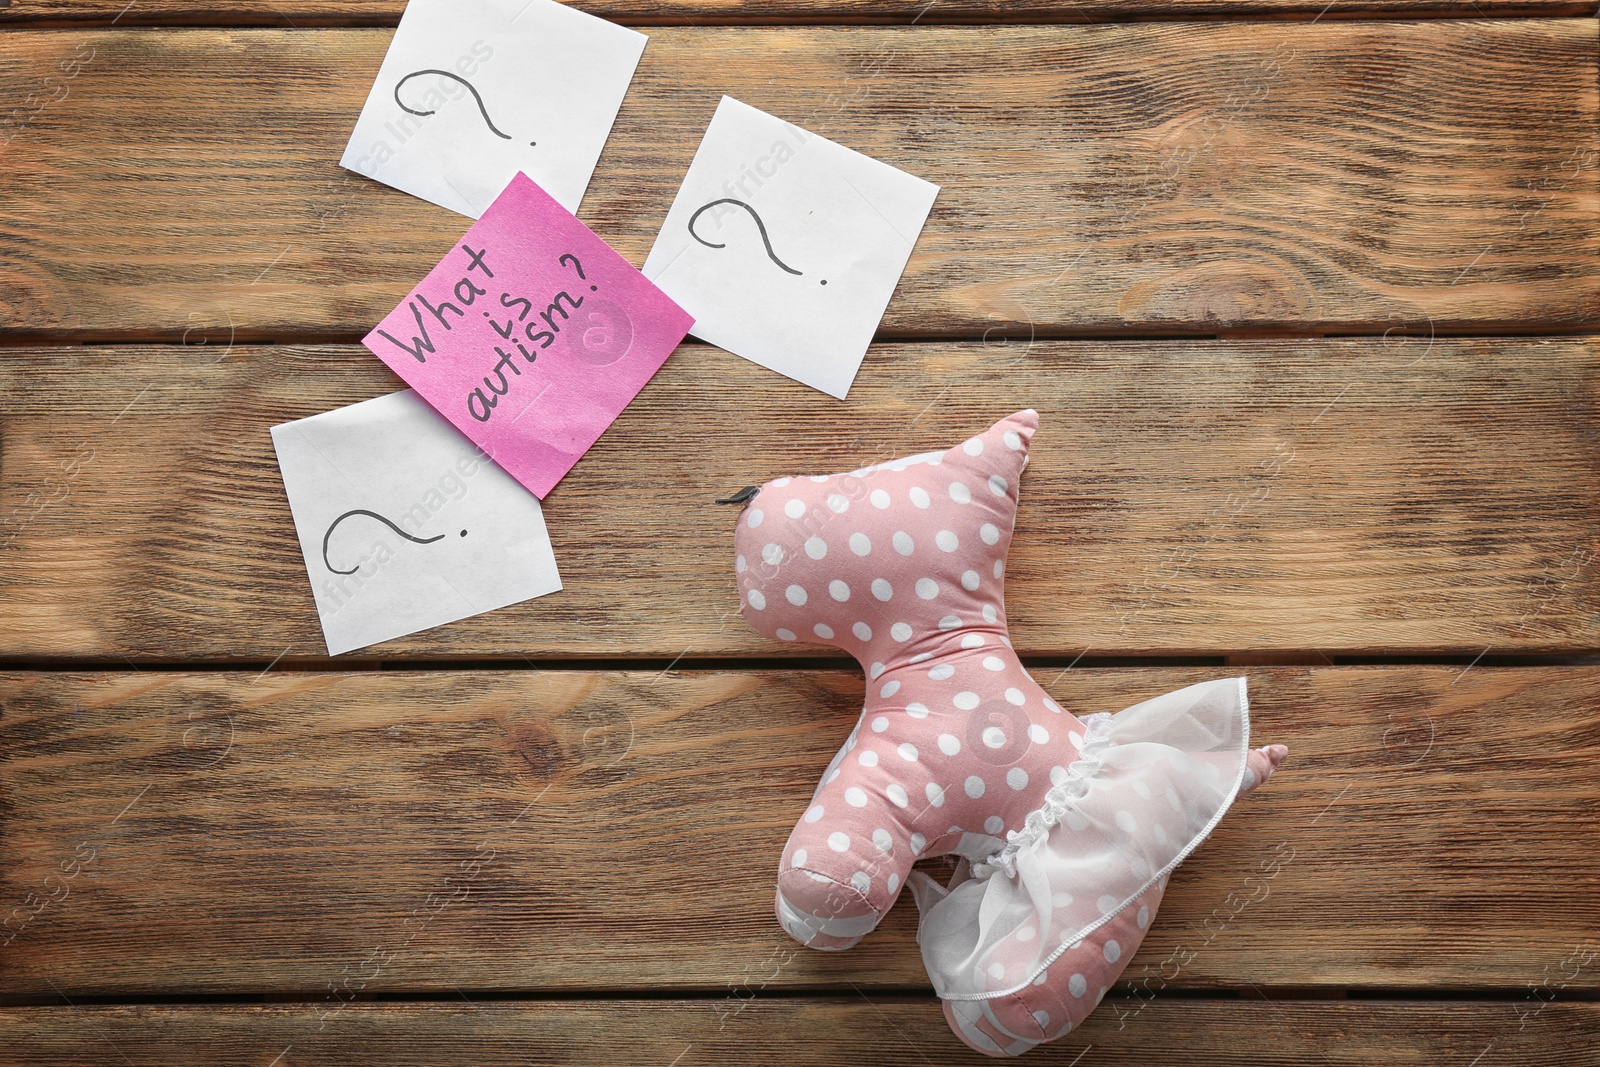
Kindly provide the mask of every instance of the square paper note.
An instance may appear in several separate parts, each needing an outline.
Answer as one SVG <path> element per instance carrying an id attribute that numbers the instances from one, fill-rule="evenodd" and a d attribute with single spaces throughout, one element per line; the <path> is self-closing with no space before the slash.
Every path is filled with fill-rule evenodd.
<path id="1" fill-rule="evenodd" d="M 485 457 L 414 392 L 408 390 L 274 427 L 271 432 L 329 652 L 334 655 L 557 591 L 561 584 L 538 502 Z"/>
<path id="2" fill-rule="evenodd" d="M 695 318 L 693 335 L 840 399 L 844 399 L 936 197 L 939 187 L 729 98 L 723 97 L 645 264 L 643 272 Z"/>
<path id="3" fill-rule="evenodd" d="M 529 174 L 567 209 L 576 212 L 647 41 L 644 35 L 548 0 L 410 0 L 341 161 L 341 165 L 446 208 L 477 218 L 518 170 Z"/>
<path id="4" fill-rule="evenodd" d="M 607 244 L 520 173 L 463 238 L 395 310 L 364 338 L 364 344 L 541 500 L 579 459 L 657 371 L 694 321 Z"/>

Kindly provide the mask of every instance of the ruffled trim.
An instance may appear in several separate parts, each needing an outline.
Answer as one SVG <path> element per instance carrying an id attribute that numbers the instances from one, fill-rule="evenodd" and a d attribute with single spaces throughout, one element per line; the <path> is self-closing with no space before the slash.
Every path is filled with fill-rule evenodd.
<path id="1" fill-rule="evenodd" d="M 986 878 L 997 869 L 1003 870 L 1007 877 L 1016 878 L 1015 858 L 1019 851 L 1041 838 L 1064 817 L 1072 803 L 1087 793 L 1089 782 L 1099 771 L 1102 764 L 1101 753 L 1112 745 L 1113 715 L 1101 711 L 1086 718 L 1083 745 L 1079 757 L 1069 765 L 1064 779 L 1047 792 L 1042 806 L 1029 814 L 1021 828 L 1008 833 L 1006 846 L 982 862 L 972 865 L 971 872 L 974 878 Z"/>
<path id="2" fill-rule="evenodd" d="M 1098 714 L 1085 719 L 1085 744 L 1063 780 L 1046 794 L 1045 802 L 1008 836 L 1008 844 L 968 871 L 960 871 L 947 889 L 916 871 L 910 879 L 922 916 L 917 933 L 924 960 L 938 996 L 947 1001 L 985 1001 L 1022 992 L 1057 959 L 1114 918 L 1179 865 L 1214 831 L 1242 789 L 1249 748 L 1249 702 L 1244 677 L 1190 686 L 1112 715 Z M 1022 981 L 995 989 L 972 988 L 984 984 L 974 966 L 997 940 L 1039 911 L 1035 898 L 1041 872 L 1072 859 L 1077 847 L 1056 840 L 1057 828 L 1075 812 L 1083 815 L 1117 751 L 1132 743 L 1152 750 L 1149 759 L 1163 761 L 1173 758 L 1154 750 L 1174 751 L 1166 740 L 1172 729 L 1174 701 L 1183 703 L 1181 714 L 1194 729 L 1178 745 L 1177 756 L 1227 755 L 1207 811 L 1190 816 L 1201 821 L 1167 847 L 1143 850 L 1148 860 L 1115 890 L 1116 905 L 1091 918 L 1036 923 L 1041 949 Z M 1141 834 L 1114 848 L 1127 854 L 1126 846 L 1146 839 Z M 1224 704 L 1203 707 L 1201 701 L 1215 694 Z M 1130 768 L 1118 765 L 1118 774 L 1126 775 Z"/>
<path id="3" fill-rule="evenodd" d="M 1060 945 L 1029 974 L 1025 980 L 1008 989 L 972 996 L 952 996 L 945 999 L 984 1000 L 1015 994 L 1032 985 L 1035 979 L 1066 952 L 1080 944 L 1086 937 L 1114 919 L 1153 886 L 1162 881 L 1187 859 L 1211 834 L 1230 809 L 1242 788 L 1249 750 L 1249 720 L 1247 686 L 1244 678 L 1240 678 L 1238 688 L 1239 710 L 1241 721 L 1241 738 L 1238 745 L 1240 755 L 1237 770 L 1223 802 L 1200 831 L 1191 838 L 1183 849 L 1167 863 L 1155 872 L 1137 889 L 1099 919 L 1079 929 L 1073 939 Z"/>

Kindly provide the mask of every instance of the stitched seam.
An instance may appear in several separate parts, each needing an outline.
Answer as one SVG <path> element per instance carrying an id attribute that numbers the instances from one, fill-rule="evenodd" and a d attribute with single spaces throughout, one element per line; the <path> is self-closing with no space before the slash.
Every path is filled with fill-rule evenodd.
<path id="1" fill-rule="evenodd" d="M 831 876 L 807 867 L 792 867 L 780 874 L 779 892 L 782 893 L 781 881 L 784 874 L 795 872 L 816 879 L 821 879 L 842 890 L 869 908 L 872 914 L 881 919 L 884 913 L 873 907 L 868 897 L 854 886 L 847 883 L 840 882 Z M 861 918 L 865 916 L 813 916 L 822 919 Z M 795 908 L 794 902 L 790 900 L 790 907 Z"/>

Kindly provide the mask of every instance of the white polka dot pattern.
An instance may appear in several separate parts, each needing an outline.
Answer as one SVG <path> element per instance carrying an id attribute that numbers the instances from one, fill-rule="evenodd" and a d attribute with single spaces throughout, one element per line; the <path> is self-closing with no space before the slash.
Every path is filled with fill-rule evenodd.
<path id="1" fill-rule="evenodd" d="M 834 644 L 868 665 L 867 709 L 825 774 L 784 849 L 778 881 L 777 915 L 785 930 L 812 948 L 847 948 L 871 931 L 907 884 L 924 907 L 936 907 L 910 871 L 915 859 L 965 849 L 972 860 L 986 860 L 1083 765 L 1083 724 L 1045 694 L 1019 663 L 1005 632 L 1001 578 L 1014 524 L 1017 490 L 1038 417 L 1024 410 L 950 449 L 841 474 L 769 481 L 745 509 L 735 535 L 741 612 L 752 627 L 769 638 Z M 1060 924 L 1018 919 L 963 978 L 982 991 L 1033 989 L 983 1002 L 990 1012 L 947 1013 L 961 1039 L 986 1052 L 1061 1035 L 1081 1022 L 1135 951 L 1159 905 L 1159 886 L 1132 903 L 1117 897 L 1105 927 L 1064 946 Z M 1119 796 L 1099 832 L 1179 841 L 1190 832 L 1182 782 L 1151 779 Z M 1045 905 L 1066 915 L 1102 896 L 1086 886 L 1054 886 Z M 1042 970 L 1037 961 L 1049 951 L 1062 954 Z M 1271 765 L 1253 768 L 1256 781 L 1266 781 Z M 1063 817 L 1059 832 L 1077 833 Z"/>

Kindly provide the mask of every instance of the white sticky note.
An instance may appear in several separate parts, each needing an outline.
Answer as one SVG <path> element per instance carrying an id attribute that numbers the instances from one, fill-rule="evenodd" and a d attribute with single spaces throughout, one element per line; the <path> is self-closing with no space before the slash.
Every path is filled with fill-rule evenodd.
<path id="1" fill-rule="evenodd" d="M 335 655 L 554 592 L 562 587 L 538 501 L 413 391 L 407 390 L 273 427 L 271 433 L 330 656 Z"/>
<path id="2" fill-rule="evenodd" d="M 642 271 L 696 320 L 692 335 L 843 400 L 846 395 L 938 193 L 937 186 L 724 96 L 714 115 Z"/>
<path id="3" fill-rule="evenodd" d="M 576 213 L 647 41 L 647 36 L 549 0 L 410 0 L 341 161 L 342 166 L 474 219 L 479 216 L 520 169 L 569 211 Z"/>

